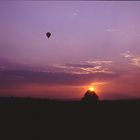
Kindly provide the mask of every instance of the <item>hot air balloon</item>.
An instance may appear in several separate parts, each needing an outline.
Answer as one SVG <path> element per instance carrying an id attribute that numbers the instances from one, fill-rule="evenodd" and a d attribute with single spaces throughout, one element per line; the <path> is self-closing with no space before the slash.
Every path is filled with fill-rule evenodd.
<path id="1" fill-rule="evenodd" d="M 52 35 L 51 34 L 50 32 L 47 32 L 46 35 L 48 38 Z"/>

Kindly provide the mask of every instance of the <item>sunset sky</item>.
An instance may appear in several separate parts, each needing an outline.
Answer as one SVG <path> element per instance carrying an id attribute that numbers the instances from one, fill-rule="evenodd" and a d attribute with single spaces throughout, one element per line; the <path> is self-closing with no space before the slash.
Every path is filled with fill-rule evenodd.
<path id="1" fill-rule="evenodd" d="M 81 98 L 88 89 L 89 85 L 93 83 L 96 92 L 99 96 L 100 99 L 111 99 L 134 98 L 140 98 L 140 1 L 119 2 L 115 1 L 107 2 L 103 1 L 99 2 L 91 1 L 73 1 L 69 2 L 65 1 L 44 1 L 40 2 L 32 1 L 27 1 L 17 2 L 19 1 L 7 2 L 1 1 L 0 4 L 0 96 L 14 96 L 27 97 L 25 96 L 65 99 Z M 46 32 L 51 32 L 52 34 L 49 39 L 45 36 Z"/>

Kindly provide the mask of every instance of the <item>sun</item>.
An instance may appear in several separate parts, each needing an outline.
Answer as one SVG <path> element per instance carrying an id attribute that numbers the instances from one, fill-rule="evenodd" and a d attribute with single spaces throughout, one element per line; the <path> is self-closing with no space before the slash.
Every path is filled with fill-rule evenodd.
<path id="1" fill-rule="evenodd" d="M 89 88 L 90 91 L 95 91 L 95 89 L 92 84 Z"/>

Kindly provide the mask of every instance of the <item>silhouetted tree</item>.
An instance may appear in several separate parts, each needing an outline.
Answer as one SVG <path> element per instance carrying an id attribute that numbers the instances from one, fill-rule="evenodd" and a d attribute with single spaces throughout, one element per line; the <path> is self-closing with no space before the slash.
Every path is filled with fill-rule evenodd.
<path id="1" fill-rule="evenodd" d="M 99 98 L 97 94 L 93 91 L 88 90 L 85 94 L 83 98 L 82 97 L 82 101 L 86 102 L 87 103 L 95 103 L 99 101 Z"/>

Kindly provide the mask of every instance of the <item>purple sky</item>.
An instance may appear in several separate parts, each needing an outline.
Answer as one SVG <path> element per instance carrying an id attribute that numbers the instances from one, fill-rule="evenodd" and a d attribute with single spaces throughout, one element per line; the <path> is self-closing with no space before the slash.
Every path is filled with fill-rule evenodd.
<path id="1" fill-rule="evenodd" d="M 114 1 L 109 2 L 79 1 L 74 2 L 46 1 L 39 2 L 33 1 L 24 1 L 20 2 L 16 1 L 10 2 L 0 2 L 0 84 L 0 96 L 30 96 L 35 97 L 64 98 L 81 98 L 86 91 L 89 84 L 93 82 L 95 87 L 95 90 L 101 99 L 140 98 L 140 16 L 140 1 L 135 2 L 131 1 L 130 2 Z M 48 40 L 44 34 L 48 31 L 52 33 L 51 37 Z"/>

